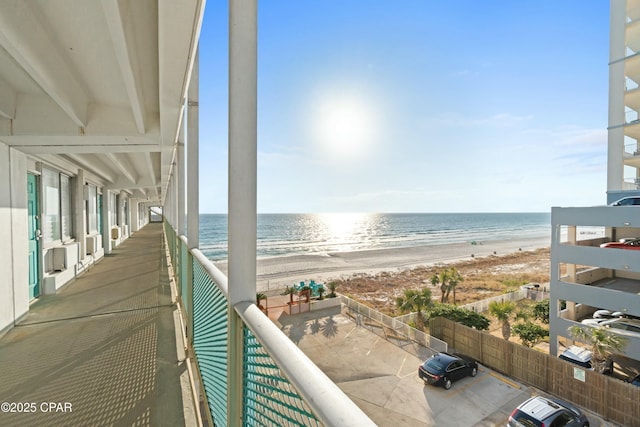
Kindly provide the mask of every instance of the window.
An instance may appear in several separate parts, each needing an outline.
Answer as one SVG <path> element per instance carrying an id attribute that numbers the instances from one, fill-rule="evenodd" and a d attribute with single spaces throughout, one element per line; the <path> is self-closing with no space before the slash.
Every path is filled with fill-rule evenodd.
<path id="1" fill-rule="evenodd" d="M 71 180 L 69 176 L 62 174 L 50 169 L 42 168 L 42 174 L 43 196 L 43 217 L 42 226 L 43 236 L 45 244 L 60 241 L 67 241 L 72 239 L 72 217 L 71 194 Z"/>
<path id="2" fill-rule="evenodd" d="M 97 221 L 98 231 L 101 232 L 103 231 L 102 220 L 102 194 L 99 193 L 97 199 Z"/>
<path id="3" fill-rule="evenodd" d="M 60 191 L 59 184 L 59 174 L 49 169 L 43 169 L 42 174 L 43 190 L 43 222 L 42 220 L 43 235 L 45 243 L 50 243 L 60 239 L 60 210 L 59 195 Z"/>
<path id="4" fill-rule="evenodd" d="M 87 185 L 87 205 L 86 209 L 87 221 L 87 234 L 91 235 L 98 233 L 97 218 L 97 190 L 96 186 L 92 185 Z"/>
<path id="5" fill-rule="evenodd" d="M 108 196 L 111 205 L 109 211 L 110 211 L 112 224 L 109 225 L 113 226 L 118 225 L 119 223 L 119 219 L 117 215 L 117 203 L 116 194 L 111 192 Z"/>
<path id="6" fill-rule="evenodd" d="M 575 417 L 574 417 L 570 414 L 566 412 L 562 412 L 551 424 L 551 427 L 560 427 L 569 425 L 573 425 L 574 420 L 575 422 Z"/>
<path id="7" fill-rule="evenodd" d="M 63 241 L 68 241 L 72 239 L 73 232 L 72 231 L 72 212 L 71 197 L 71 178 L 61 173 L 60 178 L 61 202 L 60 206 L 61 212 L 61 236 Z"/>

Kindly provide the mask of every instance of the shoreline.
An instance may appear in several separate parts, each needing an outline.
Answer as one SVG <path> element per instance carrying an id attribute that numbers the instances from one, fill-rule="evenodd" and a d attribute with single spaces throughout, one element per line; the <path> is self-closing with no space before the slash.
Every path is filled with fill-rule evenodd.
<path id="1" fill-rule="evenodd" d="M 287 286 L 312 279 L 318 282 L 326 282 L 345 278 L 357 274 L 374 274 L 382 272 L 396 272 L 422 266 L 430 266 L 490 256 L 502 256 L 522 251 L 529 251 L 550 247 L 550 236 L 509 240 L 479 241 L 475 245 L 468 243 L 459 243 L 409 247 L 378 249 L 322 254 L 295 255 L 261 258 L 257 259 L 257 291 L 266 292 L 282 290 Z M 213 263 L 227 275 L 227 261 Z"/>

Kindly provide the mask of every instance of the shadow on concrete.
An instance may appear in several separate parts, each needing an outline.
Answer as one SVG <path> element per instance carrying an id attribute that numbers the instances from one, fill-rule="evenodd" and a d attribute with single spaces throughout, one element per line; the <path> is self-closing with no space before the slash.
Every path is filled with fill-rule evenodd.
<path id="1" fill-rule="evenodd" d="M 15 402 L 15 412 L 0 412 L 0 426 L 100 426 L 104 425 L 179 426 L 185 424 L 180 379 L 186 368 L 178 362 L 168 275 L 162 256 L 161 224 L 151 224 L 121 244 L 115 256 L 104 259 L 56 295 L 49 296 L 34 304 L 25 321 L 10 330 L 0 341 L 0 402 Z"/>

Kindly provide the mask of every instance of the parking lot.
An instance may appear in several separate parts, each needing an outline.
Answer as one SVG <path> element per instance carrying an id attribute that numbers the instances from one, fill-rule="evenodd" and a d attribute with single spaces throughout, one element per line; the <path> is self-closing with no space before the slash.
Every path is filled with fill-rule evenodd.
<path id="1" fill-rule="evenodd" d="M 477 376 L 465 378 L 457 382 L 447 391 L 440 387 L 427 386 L 418 378 L 417 367 L 432 353 L 427 349 L 412 343 L 386 339 L 376 333 L 375 327 L 363 322 L 357 322 L 343 314 L 339 307 L 327 309 L 290 316 L 282 315 L 278 321 L 284 333 L 295 343 L 379 426 L 504 426 L 513 409 L 533 394 L 540 394 L 537 390 L 515 382 L 482 366 Z M 616 426 L 605 422 L 594 414 L 588 413 L 592 426 Z"/>

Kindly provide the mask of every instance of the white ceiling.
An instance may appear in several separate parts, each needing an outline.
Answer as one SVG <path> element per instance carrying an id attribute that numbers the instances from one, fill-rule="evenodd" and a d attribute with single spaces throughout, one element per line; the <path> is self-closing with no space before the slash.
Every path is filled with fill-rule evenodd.
<path id="1" fill-rule="evenodd" d="M 178 136 L 183 103 L 204 9 L 204 0 L 1 0 L 0 5 L 0 141 L 43 161 L 72 172 L 80 167 L 107 189 L 128 191 L 132 196 L 157 201 L 163 201 Z"/>

